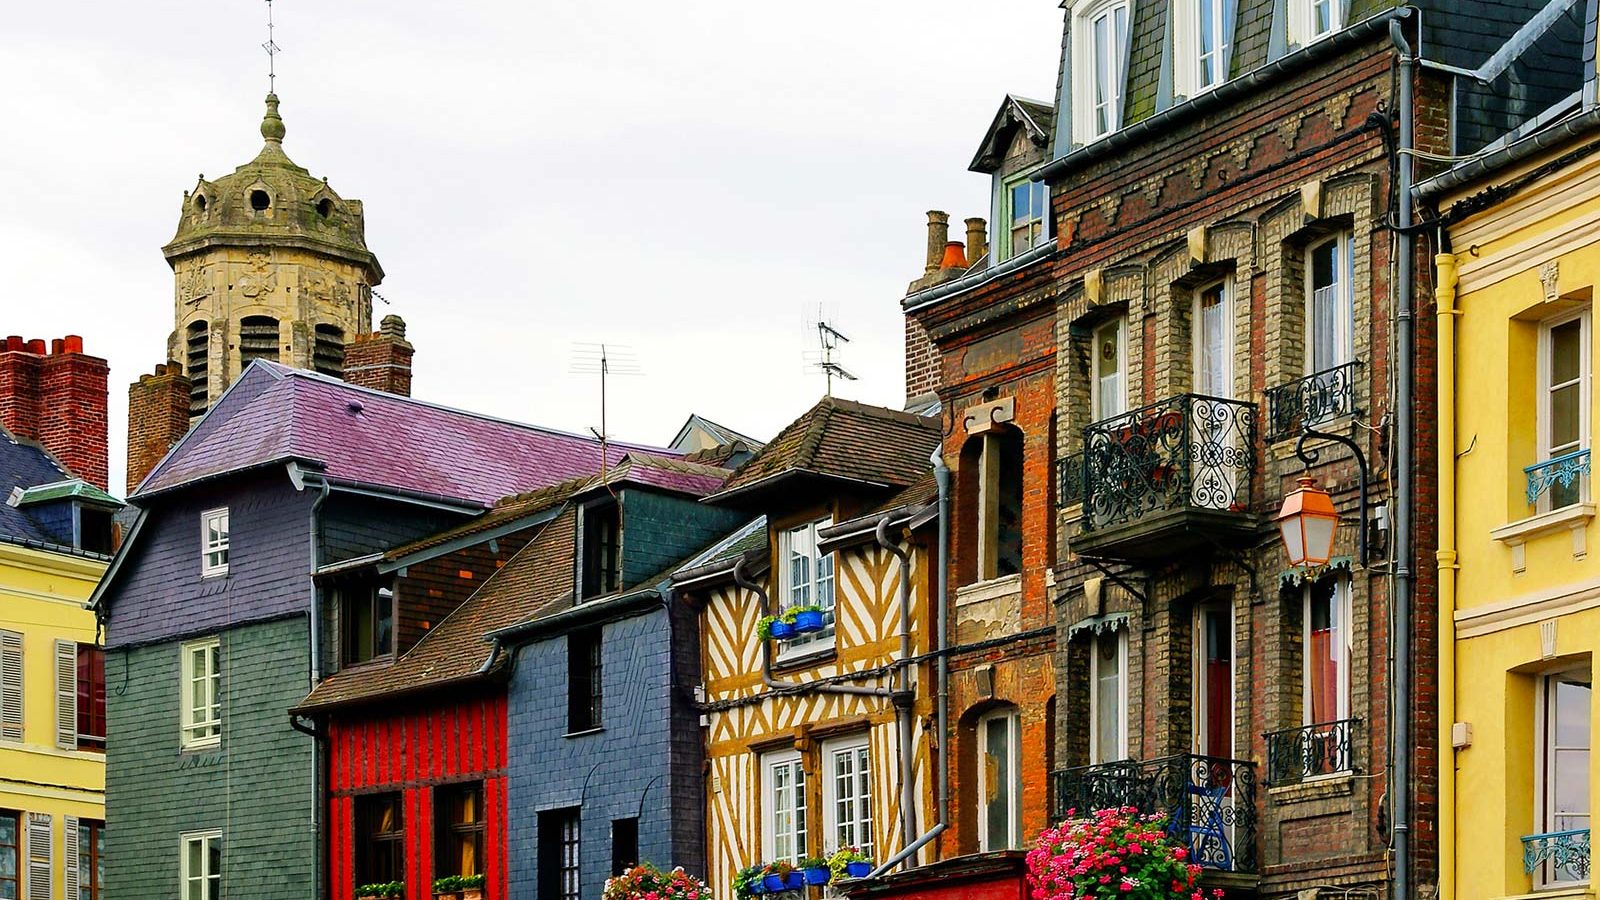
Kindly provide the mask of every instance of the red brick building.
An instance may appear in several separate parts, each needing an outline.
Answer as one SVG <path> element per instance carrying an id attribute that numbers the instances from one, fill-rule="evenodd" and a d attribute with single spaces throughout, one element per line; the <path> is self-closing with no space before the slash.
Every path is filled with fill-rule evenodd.
<path id="1" fill-rule="evenodd" d="M 0 425 L 14 436 L 38 442 L 74 475 L 104 490 L 108 488 L 107 423 L 107 392 L 108 366 L 105 360 L 85 353 L 83 338 L 75 334 L 50 341 L 48 349 L 44 340 L 11 336 L 0 340 Z"/>

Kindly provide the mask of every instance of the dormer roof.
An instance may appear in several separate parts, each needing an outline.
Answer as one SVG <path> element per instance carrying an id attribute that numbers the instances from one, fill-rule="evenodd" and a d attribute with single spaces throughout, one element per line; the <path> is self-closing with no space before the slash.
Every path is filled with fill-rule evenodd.
<path id="1" fill-rule="evenodd" d="M 969 167 L 970 171 L 991 174 L 1001 168 L 1018 132 L 1022 132 L 1044 154 L 1049 154 L 1054 130 L 1055 108 L 1053 104 L 1007 94 L 986 133 L 978 151 Z"/>

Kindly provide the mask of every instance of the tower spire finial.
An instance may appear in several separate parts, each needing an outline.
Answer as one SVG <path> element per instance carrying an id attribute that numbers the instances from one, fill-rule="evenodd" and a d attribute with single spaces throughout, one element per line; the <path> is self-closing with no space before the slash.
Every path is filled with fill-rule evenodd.
<path id="1" fill-rule="evenodd" d="M 280 50 L 274 39 L 273 0 L 265 0 L 267 8 L 267 20 L 268 40 L 262 46 L 269 58 L 269 94 L 275 94 L 275 57 Z"/>

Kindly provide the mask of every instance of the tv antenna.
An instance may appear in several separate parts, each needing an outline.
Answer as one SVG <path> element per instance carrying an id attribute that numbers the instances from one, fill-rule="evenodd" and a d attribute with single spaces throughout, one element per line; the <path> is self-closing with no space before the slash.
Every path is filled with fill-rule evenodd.
<path id="1" fill-rule="evenodd" d="M 589 428 L 601 443 L 601 483 L 608 488 L 610 461 L 608 448 L 609 438 L 607 427 L 607 387 L 610 376 L 638 376 L 644 373 L 630 347 L 615 344 L 578 342 L 572 345 L 572 357 L 570 371 L 579 374 L 598 374 L 600 383 L 600 429 Z"/>
<path id="2" fill-rule="evenodd" d="M 265 0 L 267 9 L 267 22 L 268 40 L 261 45 L 269 57 L 269 93 L 275 93 L 275 58 L 281 49 L 274 41 L 273 0 Z"/>
<path id="3" fill-rule="evenodd" d="M 836 358 L 842 351 L 842 345 L 850 342 L 849 338 L 840 330 L 825 318 L 819 305 L 815 327 L 818 349 L 807 353 L 811 366 L 824 374 L 826 381 L 826 394 L 831 397 L 833 384 L 835 378 L 845 381 L 858 381 L 857 376 L 844 367 Z"/>

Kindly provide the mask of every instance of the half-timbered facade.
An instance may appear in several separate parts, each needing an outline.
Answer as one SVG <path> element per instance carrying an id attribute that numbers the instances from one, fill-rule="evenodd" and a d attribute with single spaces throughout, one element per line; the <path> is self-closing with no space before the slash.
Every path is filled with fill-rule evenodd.
<path id="1" fill-rule="evenodd" d="M 937 420 L 828 398 L 785 429 L 708 501 L 746 512 L 751 520 L 673 578 L 676 593 L 700 612 L 702 720 L 707 763 L 706 830 L 708 882 L 721 892 L 743 866 L 826 854 L 842 847 L 856 846 L 882 863 L 936 825 L 933 666 L 920 656 L 932 647 L 931 593 L 936 507 L 930 457 L 938 442 Z M 792 606 L 815 604 L 826 610 L 825 630 L 787 642 L 760 640 L 758 621 Z"/>

